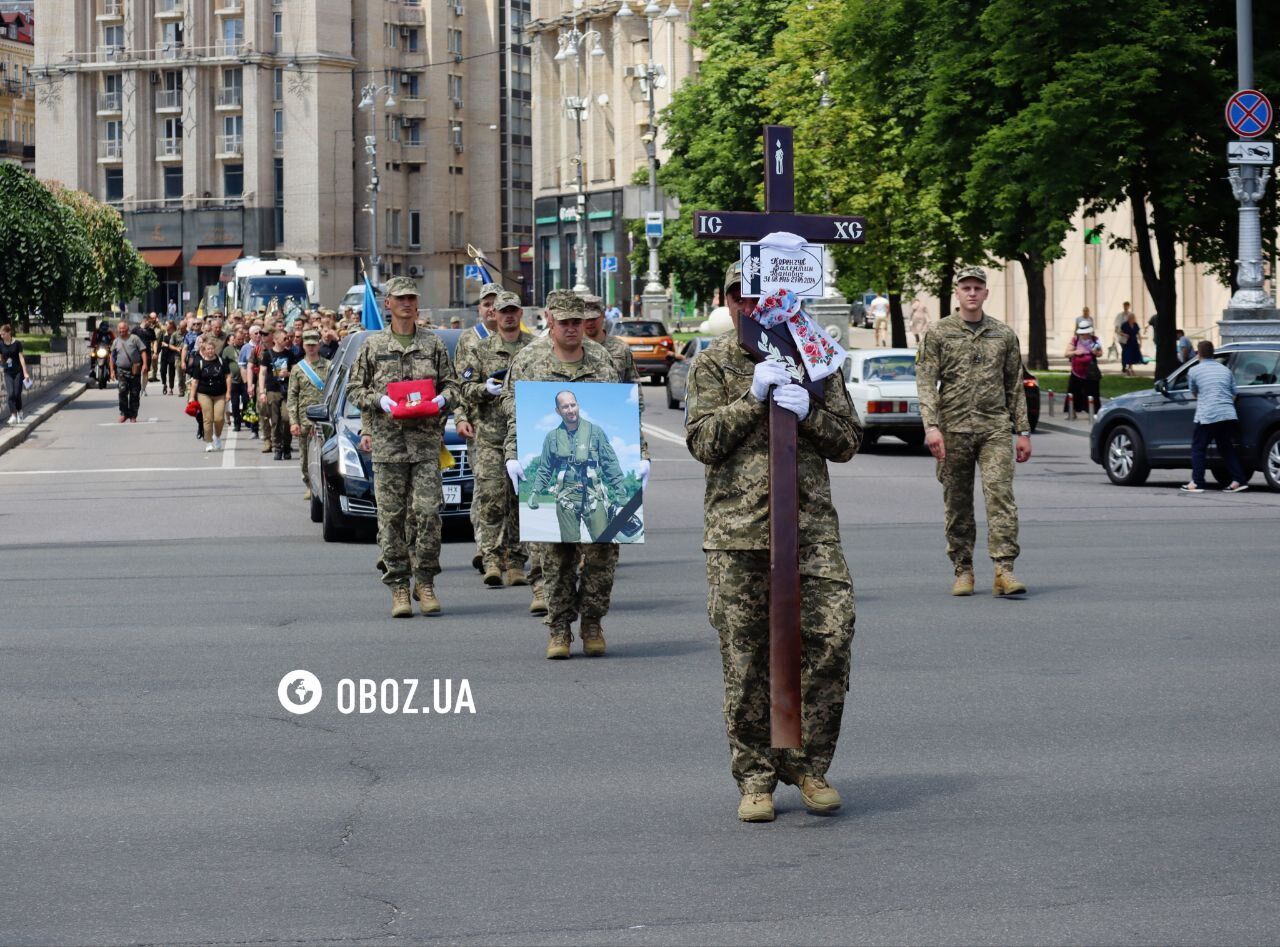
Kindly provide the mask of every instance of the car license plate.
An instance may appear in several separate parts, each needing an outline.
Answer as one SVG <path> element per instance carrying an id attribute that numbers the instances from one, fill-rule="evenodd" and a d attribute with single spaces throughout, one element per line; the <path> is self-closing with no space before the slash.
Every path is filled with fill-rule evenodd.
<path id="1" fill-rule="evenodd" d="M 908 401 L 908 413 L 918 413 L 919 411 L 918 401 Z"/>
<path id="2" fill-rule="evenodd" d="M 443 501 L 447 504 L 460 504 L 462 501 L 462 486 L 459 484 L 445 484 L 443 487 Z"/>
<path id="3" fill-rule="evenodd" d="M 649 352 L 653 350 L 653 346 L 647 345 L 632 345 L 630 349 L 634 352 Z"/>

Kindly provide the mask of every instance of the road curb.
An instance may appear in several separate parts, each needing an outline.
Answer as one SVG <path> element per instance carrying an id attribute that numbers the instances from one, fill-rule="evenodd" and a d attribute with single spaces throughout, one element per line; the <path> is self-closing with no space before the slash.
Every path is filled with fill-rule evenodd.
<path id="1" fill-rule="evenodd" d="M 0 456 L 24 442 L 37 427 L 67 404 L 79 397 L 88 387 L 84 381 L 73 381 L 68 384 L 63 384 L 62 389 L 48 397 L 33 411 L 27 414 L 27 421 L 16 426 L 5 425 L 0 431 Z M 76 374 L 78 369 L 67 373 L 68 378 Z M 45 389 L 47 393 L 58 386 L 52 385 Z"/>
<path id="2" fill-rule="evenodd" d="M 1090 429 L 1080 430 L 1057 423 L 1046 421 L 1042 419 L 1038 421 L 1037 428 L 1057 433 L 1063 433 L 1086 438 L 1090 437 Z"/>

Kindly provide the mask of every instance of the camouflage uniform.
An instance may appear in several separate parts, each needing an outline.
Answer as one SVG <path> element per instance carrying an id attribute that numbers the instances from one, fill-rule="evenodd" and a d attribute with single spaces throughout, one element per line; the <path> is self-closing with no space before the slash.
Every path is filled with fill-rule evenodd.
<path id="1" fill-rule="evenodd" d="M 797 784 L 802 776 L 825 776 L 836 747 L 849 678 L 856 609 L 852 582 L 840 545 L 838 517 L 832 504 L 827 461 L 846 462 L 855 454 L 863 435 L 839 373 L 824 379 L 824 402 L 812 401 L 809 415 L 798 425 L 799 540 L 802 613 L 802 749 L 771 749 L 769 683 L 768 407 L 750 394 L 754 364 L 739 347 L 735 333 L 718 338 L 694 361 L 687 386 L 686 441 L 692 455 L 705 465 L 704 544 L 707 560 L 709 619 L 719 636 L 725 686 L 724 713 L 733 774 L 742 794 L 772 792 L 779 778 Z"/>
<path id="2" fill-rule="evenodd" d="M 605 430 L 584 419 L 579 419 L 576 429 L 571 433 L 563 422 L 545 436 L 537 474 L 530 488 L 530 505 L 534 506 L 539 495 L 551 491 L 555 498 L 562 543 L 579 543 L 581 525 L 585 525 L 593 543 L 605 530 L 610 522 L 608 511 L 611 490 L 621 491 L 624 476 Z"/>
<path id="3" fill-rule="evenodd" d="M 455 345 L 453 359 L 456 370 L 469 357 L 476 346 L 496 334 L 485 326 L 483 319 L 479 317 L 474 325 L 462 331 Z M 478 555 L 483 555 L 483 528 L 477 503 L 474 497 L 469 516 Z M 480 292 L 479 300 L 483 301 L 486 296 L 503 293 L 502 285 L 492 282 L 483 285 Z M 467 415 L 468 405 L 465 396 L 461 396 L 458 410 L 454 412 L 455 423 L 470 420 Z"/>
<path id="4" fill-rule="evenodd" d="M 988 551 L 997 564 L 1011 564 L 1018 555 L 1018 517 L 1012 486 L 1015 465 L 1012 432 L 1028 432 L 1030 428 L 1022 382 L 1023 366 L 1018 340 L 1013 330 L 985 314 L 979 323 L 967 324 L 959 314 L 945 317 L 927 331 L 916 357 L 921 416 L 925 429 L 937 426 L 944 436 L 945 460 L 937 462 L 937 476 L 943 488 L 947 550 L 957 572 L 971 571 L 976 532 L 974 509 L 974 467 L 980 468 L 988 522 Z"/>
<path id="5" fill-rule="evenodd" d="M 522 569 L 528 557 L 527 548 L 519 542 L 518 502 L 505 470 L 504 445 L 507 427 L 500 400 L 488 394 L 484 383 L 496 372 L 509 369 L 513 358 L 533 340 L 521 332 L 515 342 L 508 343 L 495 331 L 487 338 L 471 346 L 455 362 L 464 409 L 457 419 L 469 421 L 476 430 L 470 451 L 471 463 L 476 478 L 473 509 L 477 514 L 477 539 L 485 567 Z"/>
<path id="6" fill-rule="evenodd" d="M 352 366 L 348 382 L 348 399 L 362 411 L 361 431 L 372 438 L 379 545 L 386 568 L 382 581 L 390 587 L 408 587 L 411 577 L 419 587 L 430 586 L 440 570 L 439 559 L 441 527 L 439 513 L 442 497 L 439 459 L 447 413 L 458 400 L 455 378 L 445 345 L 433 331 L 418 327 L 411 342 L 405 347 L 387 328 L 366 338 Z M 446 403 L 437 416 L 396 420 L 382 410 L 379 401 L 393 381 L 435 379 L 437 394 L 445 397 Z"/>
<path id="7" fill-rule="evenodd" d="M 306 418 L 306 408 L 321 402 L 323 393 L 323 385 L 327 377 L 331 362 L 318 356 L 314 364 L 305 362 L 298 365 L 290 375 L 288 386 L 287 405 L 290 423 L 299 425 L 301 433 L 299 441 L 301 474 L 305 485 L 312 489 L 309 479 L 309 454 L 312 448 L 312 435 L 313 424 Z M 315 371 L 321 382 L 321 387 L 317 388 L 309 379 L 301 366 L 307 364 Z"/>
<path id="8" fill-rule="evenodd" d="M 534 560 L 542 569 L 548 613 L 544 621 L 554 631 L 568 631 L 572 622 L 580 616 L 585 620 L 601 620 L 608 611 L 618 555 L 618 544 L 562 543 L 530 543 Z M 503 411 L 507 421 L 504 455 L 506 460 L 517 459 L 514 390 L 515 381 L 562 381 L 566 383 L 617 382 L 618 376 L 606 349 L 589 340 L 583 340 L 584 356 L 580 362 L 566 363 L 557 358 L 548 337 L 527 346 L 512 361 L 502 400 Z"/>

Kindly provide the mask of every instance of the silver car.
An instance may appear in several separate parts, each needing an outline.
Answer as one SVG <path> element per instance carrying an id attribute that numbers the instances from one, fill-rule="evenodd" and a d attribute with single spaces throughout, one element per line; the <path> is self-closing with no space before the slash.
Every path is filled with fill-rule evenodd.
<path id="1" fill-rule="evenodd" d="M 678 409 L 682 406 L 687 394 L 688 375 L 694 357 L 709 346 L 715 340 L 711 337 L 699 336 L 684 343 L 676 360 L 670 366 L 665 381 L 667 406 L 672 409 Z"/>

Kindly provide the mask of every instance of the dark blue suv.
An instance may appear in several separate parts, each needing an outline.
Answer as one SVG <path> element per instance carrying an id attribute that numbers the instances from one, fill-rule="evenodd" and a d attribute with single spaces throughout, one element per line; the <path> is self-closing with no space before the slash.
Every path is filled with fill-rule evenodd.
<path id="1" fill-rule="evenodd" d="M 1191 439 L 1196 400 L 1189 392 L 1188 372 L 1195 359 L 1158 382 L 1149 390 L 1130 393 L 1106 402 L 1097 415 L 1091 433 L 1091 460 L 1102 465 L 1111 481 L 1119 485 L 1139 485 L 1145 482 L 1152 468 L 1175 469 L 1191 467 Z M 1238 393 L 1236 405 L 1240 421 L 1238 451 L 1247 475 L 1260 470 L 1273 491 L 1280 488 L 1280 342 L 1236 342 L 1219 347 L 1214 356 L 1232 370 Z M 1231 480 L 1213 447 L 1208 452 L 1209 469 L 1220 484 L 1225 485 Z"/>

